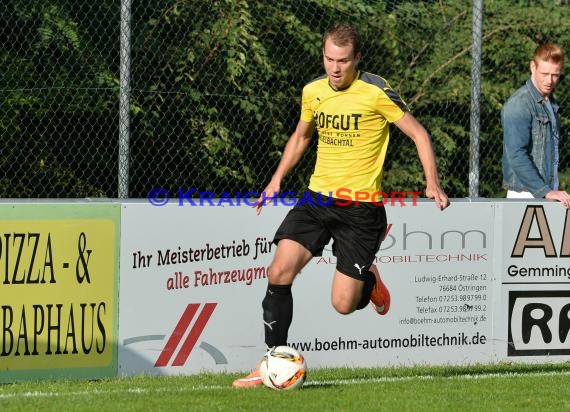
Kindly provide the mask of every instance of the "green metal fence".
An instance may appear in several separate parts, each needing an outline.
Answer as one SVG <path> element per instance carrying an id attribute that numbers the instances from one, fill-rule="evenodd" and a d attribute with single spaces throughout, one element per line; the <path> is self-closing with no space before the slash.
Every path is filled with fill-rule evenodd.
<path id="1" fill-rule="evenodd" d="M 530 57 L 538 42 L 553 40 L 570 50 L 570 9 L 567 1 L 455 0 L 408 1 L 346 0 L 150 0 L 143 2 L 108 0 L 81 2 L 70 0 L 4 0 L 0 6 L 0 198 L 146 197 L 151 188 L 161 187 L 173 194 L 180 189 L 232 193 L 263 189 L 274 171 L 283 148 L 298 119 L 301 88 L 306 82 L 323 73 L 320 46 L 322 32 L 332 23 L 343 19 L 359 26 L 364 42 L 362 69 L 384 76 L 399 93 L 432 135 L 443 185 L 451 197 L 502 197 L 500 108 L 508 96 L 528 78 Z M 423 190 L 423 177 L 413 143 L 395 130 L 390 144 L 383 185 L 387 191 Z M 561 153 L 561 181 L 567 185 L 569 176 L 568 125 L 568 84 L 563 81 L 556 92 L 564 125 Z M 302 190 L 306 186 L 314 160 L 314 145 L 285 183 L 288 190 Z"/>

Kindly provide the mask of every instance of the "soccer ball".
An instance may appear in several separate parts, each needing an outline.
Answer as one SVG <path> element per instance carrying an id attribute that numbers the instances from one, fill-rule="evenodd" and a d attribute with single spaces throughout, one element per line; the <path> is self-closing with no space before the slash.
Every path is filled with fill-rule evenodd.
<path id="1" fill-rule="evenodd" d="M 300 388 L 304 383 L 306 376 L 306 363 L 302 354 L 290 346 L 278 346 L 269 350 L 264 356 L 260 365 L 260 375 L 265 386 L 277 390 L 288 390 Z"/>

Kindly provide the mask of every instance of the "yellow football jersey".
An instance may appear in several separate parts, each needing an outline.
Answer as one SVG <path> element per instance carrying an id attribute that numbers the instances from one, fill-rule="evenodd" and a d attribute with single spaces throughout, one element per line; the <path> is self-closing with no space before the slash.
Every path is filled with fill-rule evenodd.
<path id="1" fill-rule="evenodd" d="M 359 72 L 350 86 L 342 90 L 337 91 L 330 87 L 327 76 L 320 77 L 309 83 L 303 88 L 302 99 L 301 119 L 307 122 L 314 122 L 318 133 L 318 144 L 316 165 L 309 184 L 309 189 L 327 195 L 332 194 L 333 198 L 340 189 L 344 198 L 351 197 L 354 201 L 356 192 L 367 193 L 371 196 L 381 190 L 382 170 L 389 140 L 389 124 L 402 118 L 408 109 L 402 98 L 393 90 L 384 78 L 365 72 Z"/>

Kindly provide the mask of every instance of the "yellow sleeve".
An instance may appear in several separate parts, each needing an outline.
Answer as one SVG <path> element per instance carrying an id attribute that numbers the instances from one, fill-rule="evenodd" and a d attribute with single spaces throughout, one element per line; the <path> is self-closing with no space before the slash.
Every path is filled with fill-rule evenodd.
<path id="1" fill-rule="evenodd" d="M 304 121 L 310 123 L 314 120 L 313 114 L 314 112 L 315 96 L 309 91 L 307 87 L 304 86 L 302 94 L 301 113 L 300 119 Z"/>

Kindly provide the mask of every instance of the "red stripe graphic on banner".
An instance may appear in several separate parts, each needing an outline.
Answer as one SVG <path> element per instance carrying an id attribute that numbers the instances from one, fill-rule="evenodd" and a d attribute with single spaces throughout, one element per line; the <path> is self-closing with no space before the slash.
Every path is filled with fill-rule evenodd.
<path id="1" fill-rule="evenodd" d="M 160 355 L 153 366 L 158 367 L 166 366 L 182 338 L 199 307 L 199 304 L 188 304 L 184 312 L 170 337 Z"/>
<path id="2" fill-rule="evenodd" d="M 205 327 L 217 304 L 215 303 L 206 303 L 198 316 L 194 325 L 173 362 L 173 366 L 183 366 L 189 355 Z"/>

